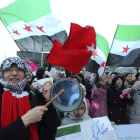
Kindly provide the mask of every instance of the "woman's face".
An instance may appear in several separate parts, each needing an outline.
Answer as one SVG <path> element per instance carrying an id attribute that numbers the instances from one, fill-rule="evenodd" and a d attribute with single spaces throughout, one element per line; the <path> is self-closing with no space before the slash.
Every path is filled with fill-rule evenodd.
<path id="1" fill-rule="evenodd" d="M 93 74 L 93 80 L 95 80 L 96 74 Z"/>
<path id="2" fill-rule="evenodd" d="M 120 86 L 118 87 L 122 86 L 122 82 L 123 82 L 121 78 L 120 78 L 116 80 L 116 86 Z"/>
<path id="3" fill-rule="evenodd" d="M 76 118 L 80 118 L 84 115 L 85 109 L 85 104 L 83 102 L 82 105 L 77 109 L 73 111 L 75 112 L 73 112 Z"/>
<path id="4" fill-rule="evenodd" d="M 136 80 L 136 78 L 134 74 L 132 76 L 132 80 Z"/>
<path id="5" fill-rule="evenodd" d="M 87 77 L 90 77 L 91 75 L 91 73 L 89 72 L 87 72 Z"/>
<path id="6" fill-rule="evenodd" d="M 99 80 L 99 82 L 101 85 L 105 85 L 106 84 L 105 77 L 106 76 L 102 75 Z"/>
<path id="7" fill-rule="evenodd" d="M 17 66 L 12 66 L 9 68 L 5 69 L 3 75 L 6 82 L 12 83 L 16 84 L 20 82 L 24 79 L 24 74 L 25 76 L 24 72 L 25 71 L 21 69 L 16 67 Z"/>
<path id="8" fill-rule="evenodd" d="M 29 74 L 28 81 L 30 82 L 32 79 L 32 75 L 33 77 L 32 72 L 32 70 L 30 66 L 26 66 L 27 69 Z"/>

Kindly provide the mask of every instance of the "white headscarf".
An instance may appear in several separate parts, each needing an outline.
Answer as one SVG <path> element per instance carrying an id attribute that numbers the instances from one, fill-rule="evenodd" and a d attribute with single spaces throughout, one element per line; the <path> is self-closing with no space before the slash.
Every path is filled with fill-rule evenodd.
<path id="1" fill-rule="evenodd" d="M 79 120 L 80 119 L 82 120 L 85 116 L 86 115 L 88 115 L 87 106 L 85 98 L 84 97 L 82 104 L 84 101 L 85 105 L 85 111 L 82 117 L 81 118 L 77 118 L 75 116 L 73 112 L 68 113 L 67 116 L 71 119 Z"/>

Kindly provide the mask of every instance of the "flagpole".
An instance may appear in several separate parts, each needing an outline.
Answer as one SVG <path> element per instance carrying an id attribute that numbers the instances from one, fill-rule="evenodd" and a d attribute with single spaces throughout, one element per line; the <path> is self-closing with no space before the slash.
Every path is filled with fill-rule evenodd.
<path id="1" fill-rule="evenodd" d="M 114 39 L 115 38 L 118 27 L 118 24 L 113 38 L 113 39 L 110 49 L 108 55 L 109 56 L 111 49 L 113 45 Z M 107 61 L 106 60 L 105 68 L 106 68 Z M 108 61 L 108 56 L 107 59 Z M 105 69 L 103 70 L 105 71 Z"/>
<path id="2" fill-rule="evenodd" d="M 62 69 L 63 67 L 60 68 L 60 69 L 53 79 L 54 81 L 55 79 L 58 75 Z"/>

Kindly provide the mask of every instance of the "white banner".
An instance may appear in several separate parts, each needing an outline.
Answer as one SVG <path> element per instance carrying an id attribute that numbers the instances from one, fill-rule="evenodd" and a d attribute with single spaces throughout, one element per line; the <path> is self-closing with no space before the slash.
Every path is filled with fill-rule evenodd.
<path id="1" fill-rule="evenodd" d="M 128 125 L 117 125 L 116 128 L 116 132 L 118 140 L 140 140 L 140 124 L 130 124 Z"/>
<path id="2" fill-rule="evenodd" d="M 60 127 L 59 126 L 57 132 L 56 136 L 56 140 L 116 140 L 116 134 L 115 129 L 111 126 L 111 122 L 109 120 L 107 116 L 103 117 L 95 118 L 79 123 L 79 124 L 68 125 Z"/>

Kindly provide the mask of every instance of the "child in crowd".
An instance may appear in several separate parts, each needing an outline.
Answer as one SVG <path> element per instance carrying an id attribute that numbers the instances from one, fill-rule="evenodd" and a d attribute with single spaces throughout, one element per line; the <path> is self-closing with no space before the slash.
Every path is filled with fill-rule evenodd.
<path id="1" fill-rule="evenodd" d="M 61 127 L 63 125 L 67 125 L 77 123 L 81 123 L 79 122 L 85 121 L 91 119 L 91 117 L 87 114 L 87 110 L 85 98 L 84 100 L 80 106 L 80 107 L 75 110 L 74 111 L 67 114 L 63 119 L 61 123 Z"/>
<path id="2" fill-rule="evenodd" d="M 93 118 L 98 117 L 107 116 L 107 89 L 105 77 L 103 74 L 100 78 L 98 76 L 98 74 L 95 76 L 97 76 L 95 80 L 95 85 L 93 87 L 91 94 L 91 104 L 89 112 L 89 115 Z M 98 80 L 97 80 L 98 78 L 100 79 Z"/>

